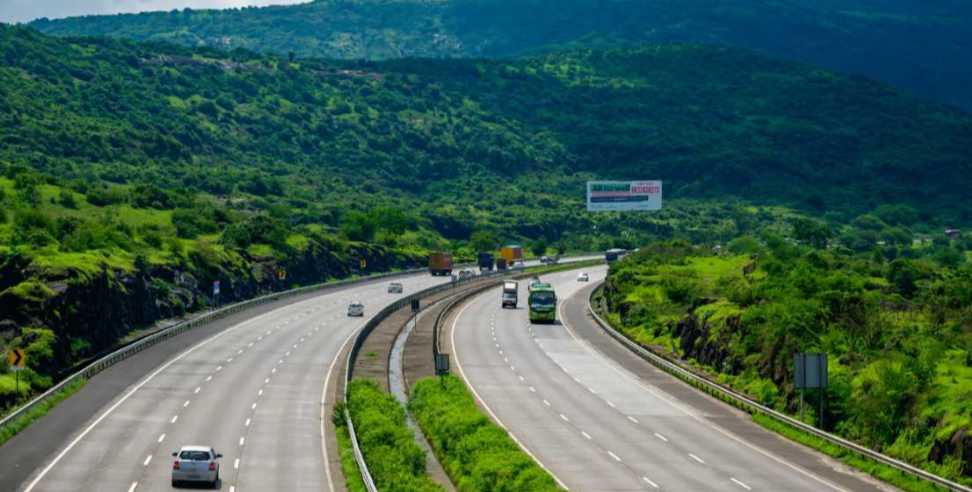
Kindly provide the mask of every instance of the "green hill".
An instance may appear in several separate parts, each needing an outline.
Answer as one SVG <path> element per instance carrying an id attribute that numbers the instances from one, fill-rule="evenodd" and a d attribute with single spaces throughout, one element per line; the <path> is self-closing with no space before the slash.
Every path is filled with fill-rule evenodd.
<path id="1" fill-rule="evenodd" d="M 878 0 L 772 1 L 762 0 L 610 0 L 321 0 L 297 6 L 237 9 L 220 11 L 196 10 L 36 21 L 31 25 L 47 33 L 62 35 L 107 35 L 143 40 L 173 41 L 187 45 L 246 49 L 284 54 L 293 52 L 301 56 L 349 59 L 382 59 L 404 57 L 506 57 L 570 44 L 589 47 L 623 44 L 686 42 L 729 45 L 771 53 L 777 57 L 810 63 L 846 73 L 861 74 L 902 87 L 928 98 L 972 109 L 972 98 L 966 88 L 972 85 L 972 66 L 967 61 L 972 39 L 972 7 L 963 1 Z"/>
<path id="2" fill-rule="evenodd" d="M 866 252 L 879 240 L 908 243 L 914 234 L 972 222 L 972 204 L 966 198 L 972 176 L 967 149 L 972 148 L 972 118 L 959 111 L 928 105 L 881 85 L 728 48 L 676 45 L 556 52 L 518 60 L 397 60 L 382 62 L 334 62 L 89 38 L 54 38 L 24 27 L 0 27 L 0 331 L 9 343 L 34 347 L 37 373 L 49 376 L 111 345 L 134 328 L 207 305 L 211 281 L 222 279 L 224 302 L 266 291 L 359 273 L 360 258 L 370 271 L 420 265 L 429 249 L 452 249 L 462 258 L 506 240 L 539 241 L 533 249 L 594 250 L 673 236 L 711 243 L 762 227 L 783 227 L 797 215 L 818 215 L 833 225 L 861 223 L 866 233 L 848 234 L 847 243 Z M 584 181 L 593 178 L 665 179 L 667 208 L 658 214 L 594 215 L 583 212 Z"/>

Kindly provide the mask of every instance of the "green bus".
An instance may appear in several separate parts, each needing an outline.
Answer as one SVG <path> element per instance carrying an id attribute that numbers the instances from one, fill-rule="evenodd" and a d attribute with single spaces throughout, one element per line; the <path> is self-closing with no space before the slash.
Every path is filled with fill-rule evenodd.
<path id="1" fill-rule="evenodd" d="M 556 320 L 557 300 L 556 294 L 552 286 L 548 283 L 535 283 L 530 286 L 528 302 L 529 312 L 529 318 L 531 322 L 547 322 L 552 323 Z"/>

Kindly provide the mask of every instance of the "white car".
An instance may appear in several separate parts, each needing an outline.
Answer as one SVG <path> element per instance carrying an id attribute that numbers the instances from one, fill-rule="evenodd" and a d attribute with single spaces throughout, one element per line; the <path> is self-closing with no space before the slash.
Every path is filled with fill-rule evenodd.
<path id="1" fill-rule="evenodd" d="M 215 452 L 214 448 L 203 446 L 184 446 L 177 452 L 171 453 L 175 458 L 172 468 L 171 479 L 173 487 L 185 482 L 201 482 L 209 484 L 211 488 L 216 488 L 219 484 L 219 475 L 220 465 L 217 460 L 223 456 Z"/>
<path id="2" fill-rule="evenodd" d="M 394 293 L 399 294 L 403 293 L 403 286 L 401 283 L 397 282 L 393 282 L 389 284 L 387 292 L 391 294 Z"/>
<path id="3" fill-rule="evenodd" d="M 577 279 L 578 282 L 589 282 L 590 278 L 588 273 L 584 272 L 582 272 L 578 274 Z"/>
<path id="4" fill-rule="evenodd" d="M 460 279 L 464 279 L 469 278 L 475 276 L 475 274 L 472 270 L 464 269 L 465 270 L 461 270 L 458 274 L 458 278 Z"/>
<path id="5" fill-rule="evenodd" d="M 364 317 L 364 305 L 359 302 L 352 302 L 348 308 L 347 315 L 350 317 Z"/>
<path id="6" fill-rule="evenodd" d="M 525 262 L 522 260 L 519 260 L 515 261 L 512 267 L 514 269 L 524 269 L 525 267 Z"/>

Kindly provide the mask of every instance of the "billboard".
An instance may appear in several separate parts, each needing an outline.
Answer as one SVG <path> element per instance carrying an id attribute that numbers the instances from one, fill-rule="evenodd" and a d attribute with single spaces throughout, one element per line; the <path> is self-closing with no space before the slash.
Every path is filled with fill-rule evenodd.
<path id="1" fill-rule="evenodd" d="M 587 210 L 591 212 L 608 211 L 645 211 L 660 210 L 662 206 L 662 181 L 588 181 L 587 186 Z"/>

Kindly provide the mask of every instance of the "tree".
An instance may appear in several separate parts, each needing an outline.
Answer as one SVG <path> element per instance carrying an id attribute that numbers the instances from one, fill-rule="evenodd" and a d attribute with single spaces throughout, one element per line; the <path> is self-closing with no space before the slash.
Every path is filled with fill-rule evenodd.
<path id="1" fill-rule="evenodd" d="M 343 234 L 349 239 L 355 241 L 371 241 L 374 237 L 377 227 L 375 223 L 369 215 L 358 211 L 349 211 L 344 216 L 340 227 Z"/>
<path id="2" fill-rule="evenodd" d="M 547 248 L 547 244 L 546 240 L 541 238 L 534 241 L 530 244 L 530 251 L 536 256 L 541 256 L 545 254 Z"/>
<path id="3" fill-rule="evenodd" d="M 470 244 L 475 251 L 482 252 L 486 252 L 493 251 L 497 248 L 499 243 L 495 236 L 491 231 L 480 230 L 473 233 L 470 238 Z"/>
<path id="4" fill-rule="evenodd" d="M 832 237 L 833 233 L 828 225 L 822 222 L 801 217 L 792 220 L 794 238 L 800 241 L 811 245 L 818 248 L 822 248 L 826 247 L 828 239 Z"/>

